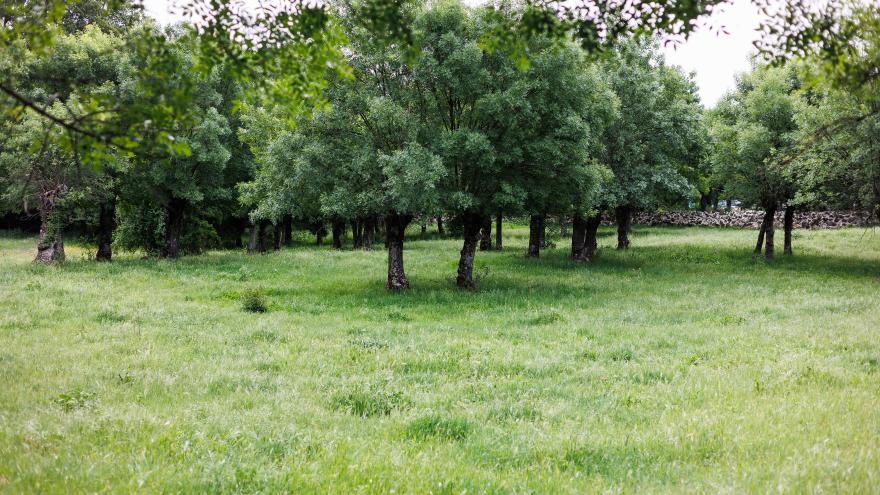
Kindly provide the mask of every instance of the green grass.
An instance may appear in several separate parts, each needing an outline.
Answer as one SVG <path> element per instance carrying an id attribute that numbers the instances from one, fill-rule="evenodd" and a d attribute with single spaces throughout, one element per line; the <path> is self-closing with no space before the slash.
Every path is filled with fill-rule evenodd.
<path id="1" fill-rule="evenodd" d="M 307 245 L 260 257 L 220 251 L 169 263 L 122 255 L 110 265 L 87 262 L 82 248 L 68 246 L 69 262 L 60 267 L 32 265 L 33 240 L 0 235 L 0 492 L 525 493 L 646 492 L 755 493 L 778 492 L 879 493 L 880 478 L 880 234 L 859 229 L 796 232 L 794 258 L 767 262 L 751 258 L 754 231 L 707 229 L 637 229 L 629 252 L 612 251 L 610 230 L 602 230 L 600 258 L 591 265 L 571 264 L 563 242 L 537 260 L 524 259 L 525 229 L 507 229 L 504 252 L 477 253 L 477 265 L 483 275 L 479 292 L 456 291 L 453 282 L 460 240 L 408 241 L 405 258 L 413 289 L 402 295 L 384 291 L 385 252 L 336 252 Z"/>

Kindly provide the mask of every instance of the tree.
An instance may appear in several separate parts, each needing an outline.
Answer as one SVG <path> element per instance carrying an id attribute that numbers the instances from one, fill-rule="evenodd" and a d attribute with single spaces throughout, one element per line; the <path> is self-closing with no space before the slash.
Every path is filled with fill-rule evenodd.
<path id="1" fill-rule="evenodd" d="M 628 42 L 620 45 L 606 64 L 612 86 L 620 102 L 618 118 L 606 130 L 604 163 L 613 173 L 613 179 L 605 190 L 603 203 L 614 210 L 618 228 L 618 249 L 629 248 L 629 234 L 633 209 L 656 207 L 668 195 L 686 196 L 692 189 L 686 175 L 687 169 L 700 159 L 698 155 L 700 148 L 692 143 L 699 139 L 702 126 L 701 111 L 694 83 L 675 68 L 665 66 L 654 44 Z"/>
<path id="2" fill-rule="evenodd" d="M 754 205 L 766 211 L 759 233 L 755 253 L 760 254 L 763 247 L 766 258 L 774 257 L 774 216 L 778 208 L 785 205 L 795 197 L 795 185 L 786 175 L 779 156 L 792 145 L 795 130 L 796 92 L 801 83 L 794 67 L 762 67 L 740 77 L 735 91 L 725 96 L 714 111 L 711 130 L 714 141 L 714 162 L 726 180 L 725 188 L 746 205 Z M 786 222 L 786 245 L 790 254 L 790 227 L 792 222 L 789 218 Z M 794 214 L 792 209 L 785 217 Z"/>

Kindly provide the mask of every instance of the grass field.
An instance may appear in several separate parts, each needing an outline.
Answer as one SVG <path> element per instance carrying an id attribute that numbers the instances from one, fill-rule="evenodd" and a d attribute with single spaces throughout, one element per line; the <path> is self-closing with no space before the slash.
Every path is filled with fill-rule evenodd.
<path id="1" fill-rule="evenodd" d="M 385 252 L 339 252 L 305 245 L 261 257 L 221 251 L 168 263 L 122 255 L 110 265 L 85 261 L 82 248 L 68 246 L 68 263 L 58 267 L 32 265 L 34 239 L 0 235 L 0 492 L 487 493 L 684 492 L 711 493 L 880 493 L 880 232 L 860 229 L 796 232 L 794 258 L 767 262 L 750 257 L 755 232 L 711 229 L 637 229 L 629 252 L 611 250 L 611 230 L 602 230 L 600 259 L 588 266 L 569 263 L 565 246 L 544 252 L 539 260 L 524 259 L 526 229 L 507 229 L 504 252 L 477 253 L 482 289 L 466 293 L 452 287 L 460 240 L 408 241 L 405 257 L 413 290 L 401 295 L 384 291 Z M 264 291 L 269 311 L 255 314 L 242 309 L 241 295 L 253 289 Z"/>

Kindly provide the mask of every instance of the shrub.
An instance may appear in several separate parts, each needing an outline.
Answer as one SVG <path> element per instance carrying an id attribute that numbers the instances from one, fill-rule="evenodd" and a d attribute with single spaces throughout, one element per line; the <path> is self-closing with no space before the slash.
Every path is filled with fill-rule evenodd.
<path id="1" fill-rule="evenodd" d="M 257 313 L 262 313 L 268 311 L 268 306 L 264 293 L 259 289 L 248 289 L 243 291 L 240 297 L 242 307 L 245 311 Z"/>

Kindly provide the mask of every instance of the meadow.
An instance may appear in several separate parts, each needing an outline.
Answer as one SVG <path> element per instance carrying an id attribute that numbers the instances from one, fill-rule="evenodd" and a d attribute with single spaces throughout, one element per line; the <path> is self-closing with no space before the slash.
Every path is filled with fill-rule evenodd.
<path id="1" fill-rule="evenodd" d="M 701 228 L 635 228 L 631 250 L 615 252 L 611 229 L 600 230 L 600 257 L 591 264 L 570 263 L 565 240 L 536 259 L 525 259 L 526 228 L 507 228 L 503 252 L 478 252 L 479 291 L 467 292 L 453 287 L 461 240 L 408 238 L 404 255 L 412 289 L 402 295 L 385 291 L 386 252 L 336 251 L 302 242 L 281 252 L 255 256 L 220 250 L 175 261 L 144 260 L 137 254 L 118 254 L 109 265 L 88 261 L 87 246 L 68 245 L 68 262 L 58 267 L 32 264 L 35 240 L 6 232 L 0 241 L 0 492 L 207 493 L 768 493 L 879 493 L 880 477 L 880 232 L 862 229 L 796 231 L 793 258 L 752 259 L 755 231 Z M 265 312 L 246 311 L 242 299 L 249 294 L 265 300 Z"/>

